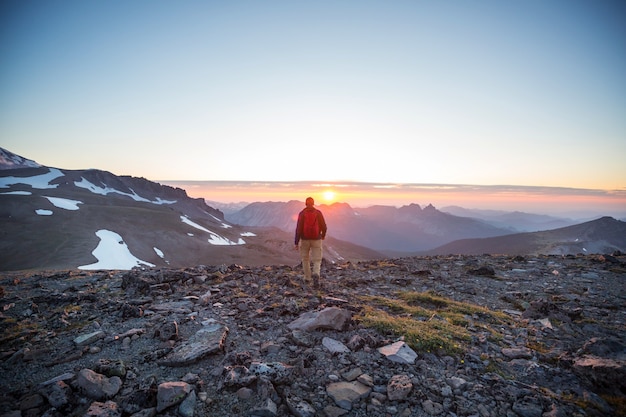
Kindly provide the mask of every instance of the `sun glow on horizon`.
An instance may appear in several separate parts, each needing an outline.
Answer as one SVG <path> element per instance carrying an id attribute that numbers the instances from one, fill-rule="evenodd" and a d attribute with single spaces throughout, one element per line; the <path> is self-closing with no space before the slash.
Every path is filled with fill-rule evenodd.
<path id="1" fill-rule="evenodd" d="M 327 190 L 323 192 L 323 198 L 326 203 L 334 203 L 336 200 L 336 193 L 332 190 Z"/>

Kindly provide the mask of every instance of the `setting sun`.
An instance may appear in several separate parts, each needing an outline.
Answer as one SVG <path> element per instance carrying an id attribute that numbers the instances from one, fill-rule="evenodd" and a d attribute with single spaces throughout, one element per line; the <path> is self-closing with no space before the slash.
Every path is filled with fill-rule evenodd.
<path id="1" fill-rule="evenodd" d="M 336 195 L 334 191 L 330 190 L 328 190 L 323 193 L 323 197 L 326 202 L 330 203 L 335 201 L 335 199 Z"/>

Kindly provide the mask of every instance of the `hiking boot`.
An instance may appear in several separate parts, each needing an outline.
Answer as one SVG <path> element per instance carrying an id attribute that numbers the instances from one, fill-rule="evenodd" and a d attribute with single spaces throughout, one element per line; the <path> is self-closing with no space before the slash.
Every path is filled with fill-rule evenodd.
<path id="1" fill-rule="evenodd" d="M 312 276 L 313 284 L 314 289 L 319 289 L 320 287 L 320 282 L 319 284 L 320 276 L 317 274 L 315 274 Z"/>

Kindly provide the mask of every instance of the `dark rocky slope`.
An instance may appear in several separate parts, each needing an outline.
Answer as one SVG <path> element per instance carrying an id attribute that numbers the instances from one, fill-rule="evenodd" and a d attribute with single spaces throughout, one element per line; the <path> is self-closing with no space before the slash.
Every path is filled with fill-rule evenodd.
<path id="1" fill-rule="evenodd" d="M 505 416 L 512 417 L 617 416 L 626 414 L 625 255 L 612 256 L 489 256 L 419 257 L 324 265 L 324 289 L 316 293 L 301 282 L 299 269 L 288 266 L 242 267 L 236 265 L 123 271 L 70 271 L 27 275 L 5 274 L 0 282 L 0 416 L 110 416 Z"/>
<path id="2" fill-rule="evenodd" d="M 201 199 L 190 198 L 184 190 L 163 185 L 140 178 L 116 175 L 100 170 L 62 170 L 41 167 L 0 170 L 0 271 L 37 269 L 69 269 L 92 264 L 99 260 L 92 254 L 100 242 L 98 230 L 115 232 L 128 247 L 133 256 L 156 267 L 182 267 L 201 264 L 242 263 L 249 265 L 259 265 L 296 262 L 299 256 L 293 249 L 293 233 L 274 228 L 242 227 L 227 223 L 220 211 L 209 206 Z M 383 256 L 375 251 L 335 239 L 327 239 L 329 261 L 375 259 Z M 58 201 L 64 203 L 73 202 L 73 209 L 59 207 Z"/>

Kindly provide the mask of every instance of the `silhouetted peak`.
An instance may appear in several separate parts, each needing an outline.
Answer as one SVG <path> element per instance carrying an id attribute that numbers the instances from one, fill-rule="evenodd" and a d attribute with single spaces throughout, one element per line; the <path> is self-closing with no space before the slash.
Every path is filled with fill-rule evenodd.
<path id="1" fill-rule="evenodd" d="M 404 211 L 417 212 L 421 212 L 422 210 L 422 209 L 420 205 L 415 203 L 410 203 L 412 204 L 406 205 L 401 207 L 400 210 Z"/>
<path id="2" fill-rule="evenodd" d="M 336 203 L 332 203 L 329 207 L 335 208 L 352 209 L 352 208 L 348 203 L 342 202 L 334 202 Z"/>
<path id="3" fill-rule="evenodd" d="M 603 222 L 609 222 L 613 223 L 619 221 L 617 220 L 613 217 L 609 216 L 604 216 L 600 218 L 596 221 Z"/>

